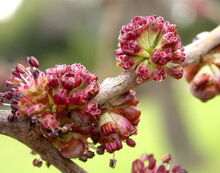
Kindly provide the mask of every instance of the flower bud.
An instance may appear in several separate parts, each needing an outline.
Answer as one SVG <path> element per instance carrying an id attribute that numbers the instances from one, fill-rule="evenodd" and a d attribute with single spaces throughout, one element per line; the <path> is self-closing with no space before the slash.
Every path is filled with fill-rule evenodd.
<path id="1" fill-rule="evenodd" d="M 83 105 L 87 103 L 89 98 L 89 95 L 84 91 L 77 91 L 73 93 L 70 97 L 70 101 L 72 104 L 79 105 Z"/>
<path id="2" fill-rule="evenodd" d="M 0 97 L 2 97 L 2 94 L 4 95 L 4 98 L 8 100 L 11 100 L 13 98 L 14 94 L 13 92 L 9 91 L 7 92 L 4 93 L 4 94 L 2 93 L 1 92 Z"/>
<path id="3" fill-rule="evenodd" d="M 83 157 L 83 154 L 86 150 L 86 145 L 83 140 L 82 140 L 79 138 L 74 138 L 74 137 L 68 142 L 64 142 L 59 145 L 58 148 L 61 152 L 62 155 L 66 158 L 72 159 L 73 158 L 81 158 L 82 155 Z"/>
<path id="4" fill-rule="evenodd" d="M 57 128 L 58 128 L 59 125 L 55 117 L 51 114 L 46 114 L 44 115 L 43 115 L 38 119 L 41 123 L 46 129 L 55 130 Z"/>
<path id="5" fill-rule="evenodd" d="M 109 163 L 109 165 L 111 168 L 115 168 L 117 161 L 118 160 L 112 159 L 111 159 Z"/>
<path id="6" fill-rule="evenodd" d="M 121 140 L 117 139 L 112 139 L 114 140 L 108 141 L 108 142 L 103 144 L 104 148 L 110 153 L 112 153 L 116 151 L 116 150 L 120 150 L 122 148 L 122 144 Z"/>
<path id="7" fill-rule="evenodd" d="M 164 165 L 160 165 L 156 170 L 156 172 L 154 173 L 166 173 L 167 172 L 165 166 Z"/>
<path id="8" fill-rule="evenodd" d="M 40 75 L 40 71 L 37 69 L 36 69 L 32 71 L 33 77 L 35 80 L 38 79 L 39 75 Z"/>
<path id="9" fill-rule="evenodd" d="M 143 83 L 143 82 L 148 80 L 150 77 L 150 70 L 148 68 L 146 63 L 142 64 L 140 64 L 137 68 L 135 72 L 137 77 L 136 81 L 137 81 L 138 84 Z"/>
<path id="10" fill-rule="evenodd" d="M 92 128 L 88 127 L 84 127 L 90 125 L 93 123 L 94 123 L 94 117 L 87 114 L 82 110 L 73 110 L 72 112 L 71 110 L 70 117 L 71 119 L 76 125 L 81 126 L 83 127 L 79 128 L 78 129 L 78 130 L 85 131 L 90 130 L 88 131 L 92 131 Z M 81 133 L 83 133 L 82 131 Z"/>
<path id="11" fill-rule="evenodd" d="M 21 78 L 21 77 L 18 71 L 14 69 L 12 71 L 12 75 L 15 77 Z"/>
<path id="12" fill-rule="evenodd" d="M 41 167 L 43 163 L 43 162 L 37 159 L 34 159 L 33 161 L 33 165 L 37 167 Z"/>
<path id="13" fill-rule="evenodd" d="M 87 162 L 88 158 L 86 155 L 81 155 L 83 156 L 80 156 L 79 160 L 83 162 Z"/>
<path id="14" fill-rule="evenodd" d="M 67 91 L 66 93 L 65 89 L 61 89 L 60 91 L 55 94 L 54 93 L 53 100 L 54 98 L 54 103 L 60 105 L 69 105 L 69 98 L 65 95 L 67 95 Z"/>
<path id="15" fill-rule="evenodd" d="M 151 154 L 152 155 L 147 155 L 147 159 L 149 163 L 148 164 L 148 169 L 153 170 L 155 168 L 156 164 L 156 160 L 155 160 L 153 155 Z"/>
<path id="16" fill-rule="evenodd" d="M 179 65 L 176 66 L 167 68 L 166 69 L 167 74 L 168 74 L 173 77 L 173 78 L 178 79 L 182 78 L 184 72 L 182 67 Z"/>
<path id="17" fill-rule="evenodd" d="M 153 71 L 151 75 L 152 79 L 158 82 L 160 82 L 166 78 L 167 76 L 167 75 L 164 68 L 163 67 L 159 67 Z"/>
<path id="18" fill-rule="evenodd" d="M 104 154 L 105 150 L 106 149 L 102 146 L 98 146 L 100 147 L 97 147 L 97 154 L 101 155 Z"/>
<path id="19" fill-rule="evenodd" d="M 118 40 L 119 40 L 119 48 L 115 51 L 116 59 L 118 62 L 118 64 L 126 70 L 131 70 L 136 68 L 137 83 L 141 83 L 150 79 L 152 79 L 158 82 L 166 79 L 167 73 L 164 69 L 178 64 L 178 65 L 182 64 L 185 60 L 185 56 L 184 49 L 181 43 L 181 39 L 177 33 L 177 29 L 176 25 L 171 24 L 159 16 L 138 16 L 133 18 L 130 23 L 126 25 L 121 28 Z M 174 68 L 171 72 L 171 77 L 178 78 L 183 77 L 179 74 L 184 71 L 178 70 L 178 75 Z"/>
<path id="20" fill-rule="evenodd" d="M 98 104 L 96 103 L 88 103 L 85 108 L 85 112 L 86 112 L 95 117 L 96 117 L 96 116 L 101 114 L 101 110 L 99 109 L 98 108 Z"/>
<path id="21" fill-rule="evenodd" d="M 30 65 L 30 66 L 38 68 L 40 67 L 40 65 L 38 61 L 35 57 L 31 56 L 26 58 L 28 59 L 27 60 Z"/>
<path id="22" fill-rule="evenodd" d="M 95 156 L 94 152 L 90 151 L 89 150 L 86 154 L 87 157 L 89 158 L 93 158 Z"/>
<path id="23" fill-rule="evenodd" d="M 86 87 L 85 90 L 88 95 L 90 99 L 93 98 L 97 93 L 98 95 L 99 89 L 99 84 L 97 83 L 92 83 Z"/>
<path id="24" fill-rule="evenodd" d="M 174 165 L 172 168 L 170 164 L 171 160 L 171 156 L 170 155 L 166 155 L 166 156 L 162 158 L 163 163 L 158 165 L 153 155 L 152 154 L 148 155 L 149 154 L 144 154 L 140 157 L 141 158 L 134 161 L 133 160 L 132 167 L 132 173 L 143 173 L 147 172 L 148 173 L 181 173 L 187 173 L 187 171 L 186 170 L 181 168 L 182 167 L 178 165 Z M 148 166 L 145 166 L 145 161 L 148 161 Z"/>
<path id="25" fill-rule="evenodd" d="M 132 173 L 140 173 L 140 172 L 144 167 L 144 162 L 138 159 L 136 160 L 132 163 Z"/>
<path id="26" fill-rule="evenodd" d="M 30 107 L 27 109 L 27 113 L 28 115 L 32 115 L 40 113 L 45 109 L 45 106 L 42 104 L 37 104 L 35 105 L 34 105 Z"/>
<path id="27" fill-rule="evenodd" d="M 163 156 L 161 160 L 162 160 L 163 163 L 170 163 L 172 159 L 171 155 L 169 154 L 167 154 Z"/>
<path id="28" fill-rule="evenodd" d="M 160 66 L 165 65 L 166 65 L 170 59 L 169 58 L 164 51 L 159 50 L 155 50 L 153 54 L 152 55 L 152 59 L 151 57 L 152 62 L 158 65 L 162 65 Z"/>
<path id="29" fill-rule="evenodd" d="M 59 80 L 56 78 L 51 77 L 50 79 L 49 77 L 49 86 L 54 89 L 58 88 L 59 84 Z"/>
<path id="30" fill-rule="evenodd" d="M 5 82 L 5 86 L 8 90 L 9 89 L 17 88 L 17 85 L 12 82 L 13 81 L 8 80 Z"/>
<path id="31" fill-rule="evenodd" d="M 132 139 L 131 138 L 127 138 L 126 141 L 127 145 L 131 147 L 135 147 L 136 146 L 136 142 Z"/>
<path id="32" fill-rule="evenodd" d="M 22 73 L 22 74 L 26 72 L 26 68 L 22 65 L 21 64 L 17 64 L 16 68 L 17 72 Z"/>
<path id="33" fill-rule="evenodd" d="M 123 116 L 129 120 L 133 125 L 137 125 L 139 123 L 140 119 L 141 111 L 137 108 L 133 106 L 129 106 L 127 107 L 126 107 L 122 110 L 124 110 Z"/>
<path id="34" fill-rule="evenodd" d="M 187 173 L 187 170 L 183 169 L 182 169 L 180 165 L 176 165 L 174 168 L 173 166 L 172 173 Z"/>
<path id="35" fill-rule="evenodd" d="M 69 77 L 67 78 L 63 78 L 62 80 L 62 84 L 64 88 L 68 90 L 72 90 L 74 88 L 79 86 L 81 82 L 79 82 L 77 83 L 76 79 L 73 77 Z"/>
<path id="36" fill-rule="evenodd" d="M 107 123 L 101 126 L 101 131 L 102 135 L 107 136 L 108 136 L 116 132 L 117 132 L 118 128 L 117 130 L 117 125 L 115 123 L 111 122 L 107 122 Z"/>
<path id="37" fill-rule="evenodd" d="M 198 98 L 202 101 L 206 101 L 214 97 L 219 93 L 216 83 L 216 78 L 211 69 L 210 66 L 207 65 L 203 67 L 200 70 L 191 82 L 190 87 L 191 91 L 194 96 Z"/>
<path id="38" fill-rule="evenodd" d="M 116 126 L 117 128 L 117 132 L 122 138 L 126 138 L 131 135 L 136 133 L 136 130 L 132 124 L 125 118 L 124 117 L 114 113 L 107 113 L 101 116 L 100 125 L 101 130 L 102 128 L 106 129 L 105 133 L 103 135 L 111 133 L 113 133 L 113 131 L 116 131 Z M 113 125 L 114 124 L 116 125 Z"/>
<path id="39" fill-rule="evenodd" d="M 131 104 L 131 102 L 137 98 L 135 98 L 136 92 L 132 90 L 130 90 L 130 91 L 122 95 L 118 98 L 117 99 L 113 99 L 113 101 L 110 101 L 109 104 L 114 107 L 120 106 L 122 105 Z"/>

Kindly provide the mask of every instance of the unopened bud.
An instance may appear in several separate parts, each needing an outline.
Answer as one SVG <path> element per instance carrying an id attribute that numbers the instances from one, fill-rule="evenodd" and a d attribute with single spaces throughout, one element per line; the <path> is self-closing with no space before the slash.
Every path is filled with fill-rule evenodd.
<path id="1" fill-rule="evenodd" d="M 102 146 L 98 146 L 97 149 L 97 154 L 101 155 L 104 154 L 105 150 L 106 149 Z"/>
<path id="2" fill-rule="evenodd" d="M 135 147 L 136 146 L 136 142 L 132 139 L 131 138 L 127 138 L 126 141 L 127 145 L 131 147 Z"/>
<path id="3" fill-rule="evenodd" d="M 93 158 L 95 156 L 94 152 L 90 151 L 89 150 L 86 154 L 87 157 L 89 158 Z"/>
<path id="4" fill-rule="evenodd" d="M 40 72 L 40 71 L 36 69 L 35 71 L 34 69 L 32 73 L 35 80 L 38 79 Z"/>
<path id="5" fill-rule="evenodd" d="M 82 155 L 79 159 L 81 161 L 86 162 L 88 158 L 87 157 L 86 155 Z"/>
<path id="6" fill-rule="evenodd" d="M 109 165 L 111 168 L 115 168 L 117 162 L 118 161 L 114 159 L 110 159 Z"/>
<path id="7" fill-rule="evenodd" d="M 26 72 L 26 68 L 22 65 L 21 64 L 17 64 L 16 68 L 17 72 L 22 73 L 22 74 Z"/>
<path id="8" fill-rule="evenodd" d="M 43 163 L 41 163 L 43 162 L 37 159 L 34 159 L 33 161 L 33 165 L 37 167 L 41 167 Z"/>
<path id="9" fill-rule="evenodd" d="M 38 61 L 35 57 L 31 56 L 29 57 L 27 57 L 28 63 L 33 67 L 39 68 L 39 66 L 40 66 Z"/>
<path id="10" fill-rule="evenodd" d="M 170 154 L 167 154 L 163 156 L 162 159 L 161 159 L 163 163 L 171 163 L 169 162 L 173 159 L 172 158 Z"/>

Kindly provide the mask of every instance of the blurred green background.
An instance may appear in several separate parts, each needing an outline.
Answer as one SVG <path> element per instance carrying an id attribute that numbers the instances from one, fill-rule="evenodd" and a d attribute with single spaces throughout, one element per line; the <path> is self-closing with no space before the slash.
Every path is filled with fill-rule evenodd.
<path id="1" fill-rule="evenodd" d="M 166 19 L 179 26 L 179 32 L 182 37 L 184 45 L 190 43 L 197 33 L 211 30 L 220 23 L 219 13 L 220 7 L 220 1 L 214 0 L 45 0 L 0 0 L 0 89 L 4 90 L 3 82 L 9 75 L 10 69 L 17 63 L 24 63 L 25 57 L 33 55 L 37 57 L 40 61 L 43 70 L 54 65 L 66 63 L 68 64 L 78 62 L 84 64 L 90 70 L 99 76 L 100 82 L 105 78 L 119 74 L 121 70 L 115 66 L 114 51 L 117 45 L 117 41 L 118 33 L 122 25 L 128 23 L 132 16 L 157 14 L 162 16 Z M 108 167 L 109 160 L 112 156 L 108 153 L 103 156 L 97 156 L 85 163 L 75 161 L 90 173 L 97 173 L 101 172 L 110 173 L 129 173 L 131 168 L 132 161 L 139 157 L 143 152 L 154 153 L 157 159 L 167 153 L 171 153 L 174 158 L 174 162 L 183 165 L 190 173 L 216 173 L 220 172 L 220 149 L 219 145 L 220 123 L 219 108 L 220 98 L 218 97 L 206 103 L 202 103 L 191 95 L 184 78 L 178 81 L 172 80 L 168 80 L 159 84 L 158 83 L 150 82 L 142 86 L 137 89 L 137 94 L 141 102 L 140 107 L 142 111 L 142 115 L 140 124 L 138 128 L 138 135 L 134 137 L 137 143 L 136 148 L 131 148 L 124 146 L 123 150 L 116 152 L 116 158 L 118 161 L 116 168 L 112 169 Z M 1 135 L 0 140 L 1 155 L 0 160 L 0 173 L 56 173 L 60 172 L 54 166 L 48 169 L 45 165 L 41 168 L 36 168 L 32 166 L 32 160 L 38 157 L 30 154 L 30 149 L 18 142 L 10 138 Z"/>

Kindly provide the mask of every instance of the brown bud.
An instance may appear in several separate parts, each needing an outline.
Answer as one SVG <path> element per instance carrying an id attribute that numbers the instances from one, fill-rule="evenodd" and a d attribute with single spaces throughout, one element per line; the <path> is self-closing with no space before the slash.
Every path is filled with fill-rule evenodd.
<path id="1" fill-rule="evenodd" d="M 87 158 L 93 158 L 95 156 L 94 152 L 90 151 L 89 150 L 86 154 Z"/>
<path id="2" fill-rule="evenodd" d="M 43 163 L 41 163 L 43 162 L 37 159 L 34 159 L 33 161 L 33 165 L 37 167 L 41 167 Z"/>
<path id="3" fill-rule="evenodd" d="M 101 155 L 104 154 L 105 150 L 106 149 L 102 146 L 98 146 L 100 147 L 97 147 L 97 154 Z"/>
<path id="4" fill-rule="evenodd" d="M 83 155 L 78 159 L 84 162 L 86 162 L 88 158 L 86 155 Z"/>
<path id="5" fill-rule="evenodd" d="M 114 159 L 110 159 L 109 165 L 111 168 L 115 168 L 117 162 L 118 161 Z"/>

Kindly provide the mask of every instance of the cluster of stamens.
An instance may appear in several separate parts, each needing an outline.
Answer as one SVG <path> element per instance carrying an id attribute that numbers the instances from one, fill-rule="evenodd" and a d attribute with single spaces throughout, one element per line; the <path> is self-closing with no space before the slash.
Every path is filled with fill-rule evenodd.
<path id="1" fill-rule="evenodd" d="M 102 144 L 103 147 L 110 153 L 112 153 L 122 148 L 122 141 L 125 141 L 129 146 L 134 147 L 136 143 L 129 137 L 137 133 L 136 125 L 137 126 L 138 125 L 141 112 L 140 111 L 137 107 L 136 107 L 139 102 L 135 97 L 135 91 L 131 91 L 127 93 L 114 100 L 109 102 L 106 109 L 102 115 L 101 114 L 100 118 L 97 131 L 94 131 L 93 140 Z"/>
<path id="2" fill-rule="evenodd" d="M 204 102 L 215 97 L 215 96 L 220 94 L 220 53 L 220 47 L 218 46 L 213 50 L 202 58 L 199 64 L 193 65 L 192 65 L 185 67 L 187 81 L 190 83 L 190 89 L 193 95 L 198 98 L 202 101 Z"/>
<path id="3" fill-rule="evenodd" d="M 79 64 L 65 65 L 57 65 L 43 72 L 38 69 L 40 65 L 36 58 L 32 57 L 28 57 L 29 68 L 19 64 L 12 71 L 12 75 L 5 83 L 6 87 L 8 91 L 4 93 L 0 93 L 0 103 L 11 107 L 12 111 L 13 117 L 10 117 L 10 121 L 23 116 L 29 116 L 32 123 L 38 126 L 43 136 L 49 140 L 61 153 L 65 158 L 78 158 L 83 161 L 88 161 L 86 160 L 95 156 L 94 149 L 97 154 L 104 154 L 105 151 L 112 153 L 118 150 L 122 149 L 122 142 L 125 141 L 129 146 L 134 147 L 136 143 L 129 137 L 137 133 L 136 127 L 139 121 L 140 112 L 136 107 L 139 102 L 135 96 L 135 92 L 131 91 L 115 98 L 99 108 L 97 103 L 90 102 L 90 100 L 99 93 L 99 85 L 97 76 L 87 71 L 85 67 Z M 111 168 L 115 166 L 115 159 L 111 159 L 110 164 Z"/>
<path id="4" fill-rule="evenodd" d="M 188 172 L 179 165 L 176 165 L 172 167 L 171 168 L 171 163 L 172 159 L 170 155 L 167 155 L 163 156 L 161 160 L 163 162 L 160 164 L 158 164 L 153 154 L 143 154 L 140 158 L 140 159 L 135 160 L 132 164 L 132 173 L 186 173 Z M 147 160 L 148 162 L 148 164 L 146 166 L 145 163 Z"/>
<path id="5" fill-rule="evenodd" d="M 14 119 L 23 116 L 30 116 L 32 122 L 40 126 L 41 131 L 44 136 L 53 143 L 55 147 L 59 149 L 64 156 L 70 158 L 79 158 L 84 154 L 88 154 L 88 144 L 87 140 L 90 136 L 90 133 L 99 117 L 101 111 L 96 103 L 92 103 L 88 102 L 99 92 L 99 85 L 97 76 L 90 73 L 85 67 L 80 64 L 64 65 L 56 65 L 55 67 L 48 69 L 45 73 L 39 70 L 39 63 L 35 57 L 27 57 L 30 67 L 25 67 L 19 63 L 12 72 L 12 76 L 5 82 L 5 86 L 9 91 L 0 94 L 0 100 L 3 105 L 11 106 L 12 112 L 14 116 Z"/>
<path id="6" fill-rule="evenodd" d="M 97 126 L 92 132 L 91 137 L 94 145 L 101 144 L 98 148 L 102 151 L 102 155 L 106 151 L 113 154 L 113 159 L 110 160 L 110 167 L 114 167 L 116 163 L 114 156 L 115 151 L 121 150 L 123 146 L 122 142 L 124 142 L 131 147 L 135 147 L 136 144 L 134 140 L 130 138 L 132 135 L 136 135 L 137 131 L 136 126 L 138 125 L 140 118 L 140 114 L 141 114 L 140 110 L 136 107 L 139 102 L 136 98 L 134 91 L 130 91 L 121 96 L 110 101 L 103 107 Z"/>
<path id="7" fill-rule="evenodd" d="M 118 40 L 119 40 L 119 48 L 115 52 L 118 63 L 121 66 L 126 70 L 136 69 L 137 83 L 141 83 L 150 79 L 152 79 L 158 82 L 167 78 L 167 74 L 177 79 L 181 78 L 183 74 L 183 69 L 181 64 L 185 59 L 184 49 L 181 43 L 180 37 L 177 33 L 176 25 L 171 24 L 167 21 L 163 21 L 165 20 L 161 17 L 157 16 L 139 16 L 132 19 L 130 23 L 122 27 Z"/>

